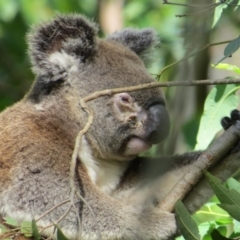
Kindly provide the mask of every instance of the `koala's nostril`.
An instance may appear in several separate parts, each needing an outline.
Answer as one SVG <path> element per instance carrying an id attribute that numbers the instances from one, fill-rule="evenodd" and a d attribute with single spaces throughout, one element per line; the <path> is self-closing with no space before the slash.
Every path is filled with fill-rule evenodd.
<path id="1" fill-rule="evenodd" d="M 148 130 L 149 141 L 150 141 L 153 143 L 157 143 L 161 141 L 167 136 L 169 132 L 170 126 L 169 116 L 165 106 L 164 106 L 160 104 L 156 104 L 149 107 L 149 126 L 150 126 Z"/>
<path id="2" fill-rule="evenodd" d="M 121 101 L 125 104 L 133 103 L 132 102 L 132 97 L 127 93 L 121 93 L 117 96 L 119 96 Z"/>

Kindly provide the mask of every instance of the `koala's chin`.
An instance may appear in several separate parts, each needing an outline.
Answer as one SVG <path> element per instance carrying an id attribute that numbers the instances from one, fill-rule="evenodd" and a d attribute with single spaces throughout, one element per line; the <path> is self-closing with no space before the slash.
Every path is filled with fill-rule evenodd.
<path id="1" fill-rule="evenodd" d="M 135 156 L 140 154 L 150 149 L 152 145 L 152 144 L 146 141 L 145 140 L 138 137 L 132 137 L 128 142 L 125 151 L 125 155 L 130 156 Z"/>

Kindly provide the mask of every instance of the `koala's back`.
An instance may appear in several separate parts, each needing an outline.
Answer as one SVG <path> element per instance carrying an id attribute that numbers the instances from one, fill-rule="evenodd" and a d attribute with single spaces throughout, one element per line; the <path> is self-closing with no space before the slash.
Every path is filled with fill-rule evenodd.
<path id="1" fill-rule="evenodd" d="M 38 108 L 29 102 L 23 101 L 4 111 L 0 116 L 0 121 L 1 125 L 0 130 L 0 174 L 1 178 L 0 185 L 0 207 L 2 213 L 11 211 L 16 219 L 26 219 L 26 208 L 30 214 L 31 208 L 38 212 L 39 214 L 54 206 L 55 198 L 57 202 L 65 199 L 69 191 L 69 165 L 74 145 L 72 136 L 73 132 L 66 126 L 70 115 L 64 116 L 53 106 L 47 110 L 41 109 L 41 106 Z M 29 213 L 28 219 L 32 218 Z"/>

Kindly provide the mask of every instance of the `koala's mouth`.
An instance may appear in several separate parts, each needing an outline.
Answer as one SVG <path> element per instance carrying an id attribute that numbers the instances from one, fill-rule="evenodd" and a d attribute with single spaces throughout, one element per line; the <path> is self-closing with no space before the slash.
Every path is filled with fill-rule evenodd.
<path id="1" fill-rule="evenodd" d="M 129 156 L 130 155 L 137 155 L 151 148 L 152 144 L 141 138 L 137 136 L 133 136 L 129 138 L 126 144 L 124 153 Z"/>

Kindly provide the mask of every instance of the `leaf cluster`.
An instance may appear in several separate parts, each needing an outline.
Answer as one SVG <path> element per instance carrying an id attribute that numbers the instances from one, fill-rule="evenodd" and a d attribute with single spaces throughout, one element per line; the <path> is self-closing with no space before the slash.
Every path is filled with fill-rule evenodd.
<path id="1" fill-rule="evenodd" d="M 226 185 L 222 184 L 220 179 L 217 178 L 205 171 L 205 176 L 207 179 L 209 184 L 216 195 L 220 202 L 218 206 L 228 212 L 232 219 L 229 219 L 229 221 L 221 221 L 214 223 L 210 223 L 208 229 L 205 233 L 201 238 L 199 229 L 196 222 L 193 219 L 181 201 L 178 201 L 175 208 L 178 226 L 184 238 L 190 240 L 198 240 L 202 239 L 207 240 L 207 239 L 218 240 L 223 240 L 240 239 L 240 232 L 238 229 L 237 231 L 233 230 L 230 235 L 225 231 L 227 229 L 219 227 L 234 222 L 233 218 L 234 219 L 240 222 L 240 183 L 232 178 L 228 181 Z M 224 235 L 229 235 L 228 238 Z"/>

